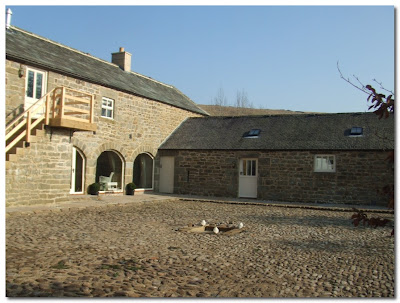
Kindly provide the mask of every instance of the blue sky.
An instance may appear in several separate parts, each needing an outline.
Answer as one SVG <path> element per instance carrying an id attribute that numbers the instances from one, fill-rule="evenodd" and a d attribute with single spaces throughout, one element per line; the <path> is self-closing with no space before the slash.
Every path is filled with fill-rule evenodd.
<path id="1" fill-rule="evenodd" d="M 6 6 L 13 10 L 12 24 L 26 30 L 88 53 L 110 62 L 112 52 L 117 52 L 120 46 L 132 54 L 132 67 L 134 71 L 175 86 L 195 102 L 201 104 L 210 104 L 221 87 L 230 103 L 234 103 L 238 90 L 244 90 L 255 107 L 321 112 L 350 112 L 367 110 L 366 95 L 358 91 L 341 79 L 337 67 L 338 60 L 345 76 L 351 77 L 355 74 L 365 84 L 372 84 L 374 78 L 383 83 L 386 88 L 394 90 L 394 6 L 163 6 Z"/>

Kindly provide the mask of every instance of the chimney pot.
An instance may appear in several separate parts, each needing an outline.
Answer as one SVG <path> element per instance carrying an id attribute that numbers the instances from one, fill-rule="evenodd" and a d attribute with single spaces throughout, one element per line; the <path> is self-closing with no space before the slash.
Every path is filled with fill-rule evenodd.
<path id="1" fill-rule="evenodd" d="M 8 8 L 6 12 L 6 29 L 9 29 L 11 24 L 11 20 L 12 12 L 10 8 Z"/>
<path id="2" fill-rule="evenodd" d="M 119 50 L 119 52 L 124 52 L 124 47 L 120 47 Z"/>

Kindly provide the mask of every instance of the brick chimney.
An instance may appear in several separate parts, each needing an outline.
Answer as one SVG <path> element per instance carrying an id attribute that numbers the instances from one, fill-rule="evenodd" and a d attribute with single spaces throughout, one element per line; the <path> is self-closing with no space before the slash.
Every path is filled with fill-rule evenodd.
<path id="1" fill-rule="evenodd" d="M 119 52 L 115 53 L 112 53 L 112 63 L 113 63 L 119 66 L 122 70 L 127 71 L 131 71 L 131 54 L 125 51 L 123 47 L 120 47 Z"/>

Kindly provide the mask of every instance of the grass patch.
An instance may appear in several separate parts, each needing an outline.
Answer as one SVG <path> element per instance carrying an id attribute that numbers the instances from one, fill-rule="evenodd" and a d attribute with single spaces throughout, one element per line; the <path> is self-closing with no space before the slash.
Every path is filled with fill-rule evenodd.
<path id="1" fill-rule="evenodd" d="M 117 265 L 107 264 L 102 264 L 101 269 L 114 269 L 116 270 L 121 269 L 121 266 Z"/>
<path id="2" fill-rule="evenodd" d="M 65 264 L 65 261 L 60 261 L 55 265 L 51 266 L 51 268 L 58 269 L 66 269 L 71 268 Z"/>
<path id="3" fill-rule="evenodd" d="M 136 271 L 140 269 L 141 269 L 141 267 L 137 265 L 137 261 L 133 259 L 129 260 L 125 260 L 117 262 L 119 264 L 102 264 L 100 267 L 100 269 L 106 269 L 115 271 L 113 274 L 114 277 L 116 277 L 120 274 L 119 273 L 118 271 L 122 270 L 127 271 Z"/>

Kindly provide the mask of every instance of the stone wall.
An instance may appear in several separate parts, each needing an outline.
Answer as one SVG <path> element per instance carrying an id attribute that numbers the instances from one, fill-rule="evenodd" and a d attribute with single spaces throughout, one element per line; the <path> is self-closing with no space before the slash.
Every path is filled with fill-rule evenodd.
<path id="1" fill-rule="evenodd" d="M 385 159 L 389 153 L 385 151 L 323 151 L 319 152 L 299 151 L 185 151 L 166 151 L 160 150 L 160 156 L 167 155 L 175 157 L 174 192 L 180 194 L 215 196 L 238 197 L 239 175 L 239 158 L 258 158 L 257 198 L 264 200 L 294 202 L 309 202 L 378 205 L 387 205 L 387 198 L 376 192 L 387 184 L 393 184 L 394 180 L 393 171 Z M 326 173 L 314 172 L 314 154 L 331 154 L 336 156 L 336 173 Z"/>
<path id="2" fill-rule="evenodd" d="M 25 77 L 20 75 L 20 69 L 23 73 L 26 68 L 22 64 L 12 61 L 6 60 L 6 86 L 5 84 L 6 92 L 6 104 L 5 108 L 6 118 L 6 122 L 10 121 L 24 111 L 23 109 L 25 89 Z"/>
<path id="3" fill-rule="evenodd" d="M 57 130 L 52 132 L 47 131 L 41 136 L 35 136 L 36 142 L 32 142 L 30 146 L 24 149 L 23 153 L 18 155 L 18 161 L 6 163 L 6 206 L 44 204 L 65 201 L 70 190 L 72 146 L 69 140 L 69 130 Z"/>
<path id="4" fill-rule="evenodd" d="M 47 73 L 47 92 L 58 86 L 65 86 L 95 95 L 95 122 L 97 126 L 96 132 L 80 131 L 47 127 L 41 136 L 37 136 L 28 148 L 24 149 L 23 153 L 18 153 L 18 161 L 8 161 L 6 168 L 6 191 L 7 205 L 42 203 L 50 203 L 68 199 L 70 190 L 72 154 L 73 145 L 83 153 L 86 161 L 85 188 L 95 181 L 97 159 L 103 151 L 114 151 L 123 159 L 124 169 L 123 184 L 131 182 L 133 177 L 133 164 L 136 156 L 143 152 L 155 157 L 159 146 L 176 127 L 178 127 L 186 117 L 200 116 L 194 113 L 159 102 L 121 92 L 102 86 L 69 77 L 52 72 Z M 26 68 L 26 66 L 6 60 L 6 87 L 7 95 L 6 114 L 19 106 L 23 105 L 24 99 L 25 76 L 18 76 L 19 67 Z M 114 120 L 101 117 L 101 109 L 102 97 L 107 97 L 115 100 Z"/>

